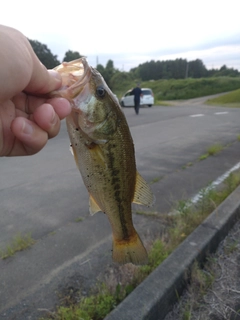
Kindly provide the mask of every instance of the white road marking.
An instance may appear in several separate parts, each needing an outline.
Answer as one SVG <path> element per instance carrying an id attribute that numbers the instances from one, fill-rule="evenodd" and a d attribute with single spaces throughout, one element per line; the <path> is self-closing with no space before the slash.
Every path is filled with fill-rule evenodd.
<path id="1" fill-rule="evenodd" d="M 240 162 L 234 166 L 222 175 L 219 177 L 206 188 L 201 189 L 194 197 L 192 197 L 190 201 L 186 202 L 185 208 L 187 208 L 191 206 L 193 204 L 195 204 L 209 191 L 224 181 L 231 173 L 240 168 Z M 169 211 L 169 215 L 174 215 L 179 214 L 179 211 L 177 209 L 170 212 Z"/>
<path id="2" fill-rule="evenodd" d="M 240 162 L 238 163 L 222 175 L 219 177 L 206 188 L 204 189 L 205 191 L 205 193 L 209 191 L 221 183 L 233 172 L 239 169 L 240 167 Z M 202 198 L 203 194 L 203 189 L 202 189 L 191 199 L 191 203 L 196 203 Z"/>
<path id="3" fill-rule="evenodd" d="M 202 117 L 206 115 L 202 114 L 192 114 L 194 115 L 192 115 L 188 116 L 193 118 L 196 117 Z M 224 112 L 216 112 L 213 114 L 218 115 L 222 115 L 230 113 L 226 111 Z"/>
<path id="4" fill-rule="evenodd" d="M 230 112 L 217 112 L 213 114 L 218 115 L 228 114 Z"/>
<path id="5" fill-rule="evenodd" d="M 190 117 L 201 117 L 205 115 L 203 114 L 193 114 L 195 115 L 190 115 Z"/>

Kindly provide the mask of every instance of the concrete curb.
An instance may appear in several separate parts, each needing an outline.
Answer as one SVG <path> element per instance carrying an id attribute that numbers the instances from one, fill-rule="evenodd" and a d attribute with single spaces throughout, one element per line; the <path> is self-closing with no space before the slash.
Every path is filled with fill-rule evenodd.
<path id="1" fill-rule="evenodd" d="M 185 278 L 187 273 L 194 261 L 203 262 L 207 254 L 215 251 L 220 243 L 225 237 L 233 226 L 235 222 L 240 216 L 240 185 L 205 221 L 194 230 L 170 256 L 141 283 L 131 294 L 108 315 L 104 320 L 121 320 L 125 319 L 132 320 L 163 320 L 167 314 L 172 308 L 174 303 L 177 302 L 178 297 L 182 292 L 186 283 Z"/>

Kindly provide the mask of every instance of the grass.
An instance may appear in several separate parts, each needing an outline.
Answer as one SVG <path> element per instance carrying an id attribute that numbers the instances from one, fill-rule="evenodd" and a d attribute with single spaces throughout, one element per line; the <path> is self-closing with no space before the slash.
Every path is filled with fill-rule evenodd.
<path id="1" fill-rule="evenodd" d="M 208 155 L 212 156 L 217 154 L 218 153 L 223 150 L 224 147 L 220 144 L 218 143 L 216 144 L 215 144 L 209 147 L 207 150 Z"/>
<path id="2" fill-rule="evenodd" d="M 208 187 L 202 190 L 200 199 L 197 204 L 193 204 L 188 200 L 181 200 L 174 209 L 179 213 L 168 218 L 168 226 L 165 233 L 161 239 L 157 239 L 153 244 L 149 254 L 149 261 L 147 265 L 133 268 L 133 272 L 129 281 L 125 284 L 118 283 L 113 289 L 109 288 L 105 283 L 95 288 L 95 292 L 87 297 L 80 298 L 80 302 L 76 304 L 71 304 L 67 306 L 61 306 L 57 308 L 56 312 L 52 313 L 50 317 L 44 319 L 67 320 L 83 319 L 86 320 L 101 320 L 119 303 L 160 264 L 164 261 L 175 248 L 232 192 L 240 183 L 240 173 L 232 173 L 224 182 L 224 187 L 219 190 Z M 192 289 L 195 293 L 203 295 L 214 279 L 213 275 L 209 272 L 202 271 L 197 264 L 194 264 L 191 273 L 191 280 L 194 284 Z M 183 319 L 191 319 L 191 309 L 193 305 L 191 301 L 183 311 L 184 316 Z M 230 243 L 228 250 L 231 251 L 235 249 L 236 244 Z"/>
<path id="3" fill-rule="evenodd" d="M 167 101 L 157 100 L 156 99 L 154 105 L 159 106 L 173 106 L 173 104 Z"/>
<path id="4" fill-rule="evenodd" d="M 20 233 L 14 237 L 9 245 L 7 245 L 5 249 L 1 250 L 0 251 L 0 257 L 3 259 L 9 258 L 9 257 L 13 256 L 16 252 L 25 250 L 26 249 L 33 245 L 35 242 L 36 241 L 32 238 L 30 233 L 23 235 Z"/>
<path id="5" fill-rule="evenodd" d="M 193 78 L 175 80 L 177 79 L 162 80 L 158 80 L 153 82 L 143 82 L 141 87 L 148 87 L 152 89 L 156 100 L 164 101 L 169 100 L 177 100 L 188 99 L 220 93 L 235 90 L 240 87 L 240 78 L 221 77 L 217 78 L 209 78 L 191 79 Z"/>
<path id="6" fill-rule="evenodd" d="M 186 165 L 182 166 L 182 169 L 185 169 L 194 165 L 193 164 L 192 162 L 188 162 Z"/>
<path id="7" fill-rule="evenodd" d="M 181 306 L 180 311 L 180 315 L 179 319 L 187 320 L 191 320 L 193 311 L 200 306 L 201 300 L 213 283 L 215 279 L 215 275 L 213 269 L 213 264 L 217 262 L 212 261 L 214 260 L 209 259 L 205 265 L 205 270 L 202 269 L 196 261 L 191 268 L 190 277 L 189 275 L 190 280 L 190 284 L 187 289 L 187 301 Z"/>
<path id="8" fill-rule="evenodd" d="M 149 184 L 153 184 L 158 182 L 163 178 L 161 177 L 157 177 L 153 179 L 152 179 Z"/>
<path id="9" fill-rule="evenodd" d="M 175 311 L 178 318 L 182 320 L 184 319 L 188 320 L 193 319 L 206 319 L 206 312 L 203 310 L 208 310 L 208 306 L 214 307 L 215 310 L 221 319 L 237 319 L 235 309 L 233 309 L 226 303 L 226 308 L 230 307 L 229 310 L 234 312 L 234 316 L 227 316 L 223 309 L 219 308 L 219 304 L 223 306 L 223 301 L 219 298 L 212 300 L 209 298 L 209 294 L 215 295 L 214 291 L 219 290 L 220 296 L 226 295 L 226 301 L 228 299 L 233 302 L 234 307 L 234 299 L 226 294 L 231 290 L 232 282 L 226 280 L 227 276 L 223 276 L 225 268 L 229 268 L 223 263 L 223 259 L 225 262 L 227 257 L 223 256 L 221 251 L 207 257 L 206 261 L 202 269 L 196 261 L 192 267 L 188 280 L 188 285 L 183 296 L 179 301 L 179 309 Z M 229 261 L 231 261 L 231 255 L 238 251 L 239 241 L 238 241 L 228 237 L 224 241 L 223 250 L 225 255 L 229 257 Z M 211 317 L 215 319 L 214 313 Z M 212 286 L 215 280 L 215 287 Z M 234 277 L 233 279 L 233 283 L 235 287 Z M 237 313 L 239 313 L 238 309 Z"/>
<path id="10" fill-rule="evenodd" d="M 195 98 L 219 93 L 231 91 L 239 89 L 240 85 L 240 77 L 213 77 L 211 78 L 205 78 L 195 79 L 191 78 L 185 79 L 164 79 L 153 81 L 149 81 L 141 82 L 141 87 L 145 87 L 153 89 L 155 100 L 155 104 L 163 105 L 167 106 L 166 101 L 171 100 L 179 100 Z M 117 81 L 113 84 L 112 91 L 120 98 L 128 90 L 136 85 L 136 81 L 129 79 L 127 79 L 121 82 Z"/>
<path id="11" fill-rule="evenodd" d="M 142 211 L 138 210 L 134 212 L 139 215 L 150 216 L 156 216 L 154 217 L 158 216 L 158 213 L 156 212 Z"/>
<path id="12" fill-rule="evenodd" d="M 224 145 L 223 147 L 220 143 L 218 143 L 213 145 L 209 147 L 208 146 L 207 152 L 199 157 L 199 159 L 200 161 L 205 159 L 209 157 L 209 156 L 213 156 L 215 155 L 224 149 Z"/>
<path id="13" fill-rule="evenodd" d="M 233 252 L 237 250 L 238 246 L 238 242 L 236 241 L 231 241 L 227 242 L 224 248 L 224 250 L 225 254 L 229 255 L 233 253 Z"/>
<path id="14" fill-rule="evenodd" d="M 240 89 L 236 90 L 221 96 L 216 98 L 210 99 L 206 101 L 206 104 L 218 105 L 231 106 L 236 107 L 240 107 Z"/>
<path id="15" fill-rule="evenodd" d="M 209 154 L 204 154 L 200 156 L 199 159 L 200 160 L 204 160 L 209 157 Z"/>

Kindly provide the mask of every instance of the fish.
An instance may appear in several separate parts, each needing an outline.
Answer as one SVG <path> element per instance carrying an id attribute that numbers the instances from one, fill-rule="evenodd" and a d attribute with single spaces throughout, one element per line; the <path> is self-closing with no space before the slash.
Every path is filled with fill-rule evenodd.
<path id="1" fill-rule="evenodd" d="M 137 171 L 136 166 L 134 144 L 126 118 L 116 97 L 107 85 L 100 73 L 94 68 L 90 66 L 84 57 L 70 62 L 64 62 L 54 69 L 62 75 L 62 87 L 51 93 L 51 97 L 63 97 L 69 100 L 72 108 L 71 114 L 66 118 L 67 129 L 75 161 L 89 194 L 89 210 L 91 215 L 101 211 L 107 215 L 111 226 L 113 243 L 112 256 L 113 261 L 119 264 L 131 263 L 137 265 L 147 264 L 148 256 L 147 251 L 134 227 L 132 217 L 132 202 L 150 207 L 154 202 L 154 197 L 148 184 Z"/>

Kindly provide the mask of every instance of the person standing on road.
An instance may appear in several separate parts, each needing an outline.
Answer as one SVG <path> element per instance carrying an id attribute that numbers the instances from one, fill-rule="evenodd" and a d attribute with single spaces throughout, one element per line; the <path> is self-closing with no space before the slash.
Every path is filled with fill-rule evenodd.
<path id="1" fill-rule="evenodd" d="M 140 98 L 143 94 L 141 88 L 140 89 L 140 84 L 138 83 L 136 87 L 132 90 L 131 94 L 134 95 L 134 105 L 135 111 L 137 115 L 139 114 Z"/>

